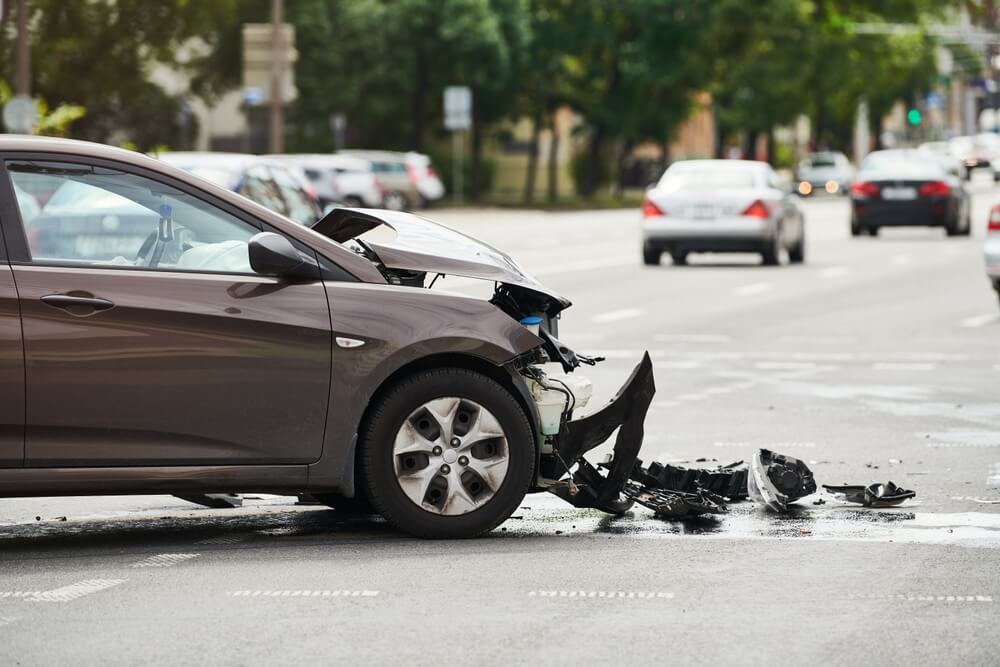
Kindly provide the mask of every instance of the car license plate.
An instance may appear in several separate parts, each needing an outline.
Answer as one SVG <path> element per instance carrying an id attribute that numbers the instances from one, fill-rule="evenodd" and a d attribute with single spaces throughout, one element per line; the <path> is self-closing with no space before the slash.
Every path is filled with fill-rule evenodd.
<path id="1" fill-rule="evenodd" d="M 896 201 L 905 200 L 911 200 L 916 199 L 917 195 L 916 189 L 911 187 L 887 187 L 882 189 L 882 195 L 883 199 Z"/>
<path id="2" fill-rule="evenodd" d="M 711 205 L 696 205 L 688 207 L 686 212 L 689 219 L 710 219 L 718 217 L 719 213 L 718 207 Z"/>

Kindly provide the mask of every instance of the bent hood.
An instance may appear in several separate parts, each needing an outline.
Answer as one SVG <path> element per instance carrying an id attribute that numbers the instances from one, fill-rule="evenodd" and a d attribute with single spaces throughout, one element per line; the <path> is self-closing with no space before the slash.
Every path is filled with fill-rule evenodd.
<path id="1" fill-rule="evenodd" d="M 524 289 L 549 298 L 554 302 L 555 312 L 571 305 L 568 300 L 541 284 L 507 254 L 485 243 L 445 226 L 412 214 L 385 210 L 336 208 L 313 225 L 313 230 L 342 244 L 383 224 L 396 232 L 393 240 L 363 240 L 366 245 L 388 269 L 455 275 L 492 281 Z"/>

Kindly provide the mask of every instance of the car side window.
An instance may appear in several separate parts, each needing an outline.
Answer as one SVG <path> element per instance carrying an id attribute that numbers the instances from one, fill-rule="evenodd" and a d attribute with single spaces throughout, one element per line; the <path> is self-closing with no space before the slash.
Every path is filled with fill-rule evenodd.
<path id="1" fill-rule="evenodd" d="M 287 216 L 287 206 L 281 195 L 280 191 L 267 168 L 262 165 L 257 165 L 247 169 L 238 191 L 243 195 L 255 202 L 271 210 Z"/>
<path id="2" fill-rule="evenodd" d="M 32 263 L 227 273 L 253 273 L 249 263 L 248 240 L 261 230 L 177 188 L 134 174 L 107 168 L 72 163 L 15 161 L 7 163 Z"/>
<path id="3" fill-rule="evenodd" d="M 286 214 L 292 220 L 303 225 L 309 225 L 313 223 L 321 216 L 321 212 L 312 200 L 308 197 L 299 184 L 289 173 L 280 167 L 272 166 L 270 170 L 285 202 L 288 210 Z"/>

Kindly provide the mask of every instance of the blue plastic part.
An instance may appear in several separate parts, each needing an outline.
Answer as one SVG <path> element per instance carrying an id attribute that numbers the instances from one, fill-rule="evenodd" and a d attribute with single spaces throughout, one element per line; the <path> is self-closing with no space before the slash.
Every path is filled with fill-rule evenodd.
<path id="1" fill-rule="evenodd" d="M 527 326 L 534 325 L 538 325 L 543 322 L 543 318 L 539 316 L 528 316 L 520 320 L 520 324 Z"/>

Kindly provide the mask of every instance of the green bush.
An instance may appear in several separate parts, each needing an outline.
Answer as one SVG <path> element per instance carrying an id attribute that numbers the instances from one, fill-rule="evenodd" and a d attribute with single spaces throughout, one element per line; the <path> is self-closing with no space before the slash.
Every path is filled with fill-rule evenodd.
<path id="1" fill-rule="evenodd" d="M 451 153 L 432 153 L 431 157 L 433 167 L 444 185 L 448 196 L 453 197 L 453 182 L 454 163 Z M 485 195 L 491 191 L 495 184 L 497 171 L 497 162 L 494 158 L 483 156 L 480 163 L 480 196 Z M 462 168 L 463 182 L 462 193 L 463 199 L 471 199 L 471 183 L 472 173 L 471 156 L 467 152 L 463 158 Z"/>

